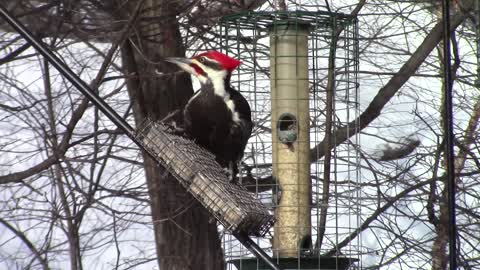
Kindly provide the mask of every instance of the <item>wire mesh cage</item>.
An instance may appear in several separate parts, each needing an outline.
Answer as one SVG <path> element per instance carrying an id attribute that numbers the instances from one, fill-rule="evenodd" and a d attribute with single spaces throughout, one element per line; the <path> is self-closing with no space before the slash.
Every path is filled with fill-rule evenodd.
<path id="1" fill-rule="evenodd" d="M 159 122 L 155 122 L 148 119 L 137 128 L 136 137 L 150 154 L 170 172 L 186 189 L 192 195 L 230 232 L 240 231 L 252 235 L 261 236 L 265 234 L 273 224 L 273 218 L 265 207 L 259 202 L 243 187 L 230 182 L 222 169 L 214 160 L 213 154 L 197 145 L 192 141 L 181 136 L 175 135 L 169 127 Z"/>
<path id="2" fill-rule="evenodd" d="M 357 73 L 359 64 L 358 59 L 357 19 L 340 13 L 296 11 L 292 12 L 251 12 L 223 18 L 218 26 L 221 38 L 221 50 L 242 61 L 241 68 L 232 76 L 232 85 L 249 100 L 255 125 L 254 131 L 245 152 L 242 173 L 245 177 L 244 185 L 255 191 L 259 199 L 270 207 L 276 218 L 276 224 L 265 237 L 257 239 L 259 245 L 276 258 L 285 269 L 340 269 L 359 267 L 361 239 L 355 234 L 360 223 L 358 154 L 355 146 L 358 141 L 356 134 L 359 124 L 355 120 L 359 114 Z M 223 241 L 229 269 L 265 269 L 231 236 L 226 234 Z"/>

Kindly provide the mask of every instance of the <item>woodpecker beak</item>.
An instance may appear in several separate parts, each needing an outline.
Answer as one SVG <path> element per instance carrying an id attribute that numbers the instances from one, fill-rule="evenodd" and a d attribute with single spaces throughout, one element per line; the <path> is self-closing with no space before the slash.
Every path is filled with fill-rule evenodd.
<path id="1" fill-rule="evenodd" d="M 176 64 L 180 66 L 180 65 L 185 64 L 189 65 L 192 61 L 191 59 L 185 58 L 175 57 L 171 57 L 169 58 L 165 58 L 164 60 L 168 62 Z"/>
<path id="2" fill-rule="evenodd" d="M 192 60 L 187 58 L 181 58 L 173 57 L 171 58 L 165 58 L 164 61 L 169 62 L 175 64 L 183 70 L 191 74 L 196 75 L 196 73 L 194 69 L 191 65 L 192 64 Z"/>

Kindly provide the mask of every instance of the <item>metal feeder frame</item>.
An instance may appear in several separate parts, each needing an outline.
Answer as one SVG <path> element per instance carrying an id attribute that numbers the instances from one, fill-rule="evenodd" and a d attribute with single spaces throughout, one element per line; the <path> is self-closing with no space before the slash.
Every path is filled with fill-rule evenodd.
<path id="1" fill-rule="evenodd" d="M 271 252 L 280 265 L 286 269 L 345 269 L 359 260 L 335 254 L 323 257 L 319 247 L 313 247 L 311 241 L 318 237 L 318 233 L 321 229 L 318 221 L 322 213 L 320 198 L 322 193 L 321 182 L 314 179 L 322 179 L 318 158 L 311 150 L 312 144 L 319 143 L 318 139 L 326 134 L 324 110 L 326 106 L 328 72 L 330 55 L 333 50 L 334 62 L 339 65 L 334 67 L 333 85 L 333 116 L 331 122 L 334 128 L 339 128 L 358 116 L 358 32 L 356 16 L 319 10 L 308 11 L 247 12 L 224 17 L 220 22 L 220 49 L 229 55 L 239 58 L 243 63 L 233 76 L 232 85 L 250 100 L 254 120 L 260 121 L 265 128 L 259 128 L 258 145 L 255 137 L 251 141 L 251 153 L 246 152 L 245 156 L 255 156 L 249 169 L 261 179 L 267 171 L 276 182 L 271 185 L 272 193 L 259 193 L 265 202 L 270 196 L 276 217 L 275 228 L 271 236 L 271 243 L 262 239 L 257 240 Z M 230 253 L 231 262 L 239 270 L 265 269 L 261 262 L 234 248 Z M 344 217 L 350 213 L 358 213 L 357 205 L 353 204 L 344 207 L 344 213 L 334 213 Z M 344 228 L 337 223 L 337 236 L 330 235 L 329 242 L 355 228 Z M 256 168 L 258 162 L 272 163 L 272 172 L 268 171 L 263 166 Z M 225 241 L 226 249 L 237 246 L 233 243 L 229 243 L 228 236 Z M 355 196 L 358 185 L 345 192 Z M 352 178 L 357 178 L 358 166 L 352 170 Z M 271 150 L 271 154 L 258 151 L 259 147 Z M 312 205 L 312 193 L 317 200 L 317 205 Z M 331 192 L 337 192 L 337 186 L 333 182 Z M 334 160 L 337 151 L 341 146 L 332 150 Z M 259 179 L 257 185 L 264 185 Z M 264 131 L 270 129 L 272 134 Z M 335 133 L 331 139 L 335 141 Z"/>

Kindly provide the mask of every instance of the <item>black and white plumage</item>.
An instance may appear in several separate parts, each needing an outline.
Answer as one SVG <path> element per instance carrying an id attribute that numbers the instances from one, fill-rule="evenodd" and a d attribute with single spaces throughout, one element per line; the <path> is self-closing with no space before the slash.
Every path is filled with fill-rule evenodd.
<path id="1" fill-rule="evenodd" d="M 241 62 L 224 54 L 214 51 L 210 51 L 189 59 L 183 58 L 169 58 L 165 60 L 174 63 L 184 70 L 195 76 L 200 81 L 201 87 L 189 100 L 183 111 L 185 133 L 197 143 L 212 152 L 216 157 L 216 161 L 223 167 L 229 169 L 231 173 L 230 178 L 234 179 L 238 171 L 238 163 L 243 156 L 244 150 L 252 131 L 253 125 L 251 118 L 251 109 L 246 99 L 237 91 L 231 87 L 230 82 L 231 73 Z"/>

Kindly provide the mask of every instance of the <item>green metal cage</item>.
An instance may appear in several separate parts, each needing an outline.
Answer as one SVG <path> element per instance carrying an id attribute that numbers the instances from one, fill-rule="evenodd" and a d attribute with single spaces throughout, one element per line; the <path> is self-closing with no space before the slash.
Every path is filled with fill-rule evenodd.
<path id="1" fill-rule="evenodd" d="M 243 183 L 250 190 L 277 215 L 276 225 L 265 237 L 257 238 L 257 243 L 286 269 L 352 269 L 361 267 L 361 239 L 356 233 L 362 217 L 358 201 L 360 172 L 356 144 L 359 138 L 354 134 L 360 125 L 355 121 L 359 114 L 359 87 L 357 75 L 359 66 L 357 18 L 345 14 L 322 11 L 296 11 L 292 12 L 250 12 L 222 18 L 217 29 L 220 34 L 220 50 L 242 61 L 242 65 L 232 76 L 232 85 L 242 93 L 249 101 L 255 126 L 253 134 L 246 149 L 242 169 Z M 223 240 L 228 269 L 265 269 L 227 233 Z M 282 175 L 278 162 L 283 159 L 284 167 L 294 168 L 295 173 Z M 286 61 L 292 65 L 292 71 L 279 72 L 281 64 Z M 291 43 L 285 52 L 279 54 L 283 49 L 276 42 Z M 291 193 L 305 193 L 308 189 L 308 202 L 300 195 L 292 197 Z M 295 95 L 295 89 L 303 87 L 306 94 Z M 296 84 L 281 90 L 273 90 L 283 84 Z M 282 203 L 289 198 L 289 211 Z M 303 185 L 308 188 L 291 188 L 295 185 Z M 297 101 L 287 101 L 296 97 Z M 283 231 L 281 226 L 289 226 Z M 293 154 L 293 159 L 286 157 Z M 278 106 L 285 108 L 277 110 Z"/>

